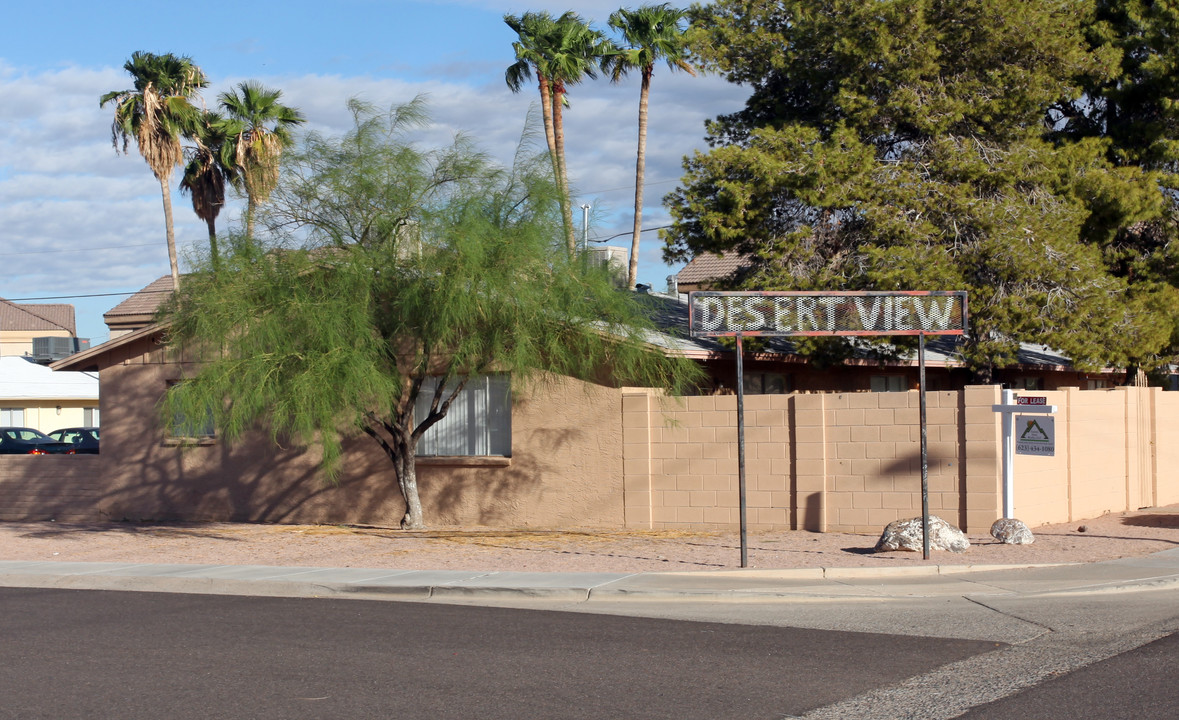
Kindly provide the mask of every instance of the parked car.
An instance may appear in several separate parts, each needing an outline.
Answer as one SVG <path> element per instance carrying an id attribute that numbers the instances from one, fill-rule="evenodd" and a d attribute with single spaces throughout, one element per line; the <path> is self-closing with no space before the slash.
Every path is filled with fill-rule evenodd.
<path id="1" fill-rule="evenodd" d="M 0 432 L 0 454 L 30 454 L 35 455 L 58 454 L 76 454 L 76 449 L 70 443 L 57 441 L 41 432 L 31 428 L 19 427 L 1 427 Z"/>
<path id="2" fill-rule="evenodd" d="M 73 446 L 75 454 L 99 454 L 100 442 L 99 427 L 75 427 L 55 430 L 49 433 L 49 437 L 56 441 L 68 443 Z"/>

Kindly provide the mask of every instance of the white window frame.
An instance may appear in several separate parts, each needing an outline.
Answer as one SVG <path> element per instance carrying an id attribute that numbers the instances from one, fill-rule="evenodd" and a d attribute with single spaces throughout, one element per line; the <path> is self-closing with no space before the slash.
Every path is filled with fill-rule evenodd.
<path id="1" fill-rule="evenodd" d="M 428 430 L 419 441 L 416 454 L 420 457 L 511 457 L 511 410 L 510 377 L 503 374 L 472 376 L 450 406 L 446 415 Z M 415 404 L 415 422 L 421 422 L 428 412 L 439 379 L 432 377 L 424 380 Z M 457 381 L 452 381 L 447 388 L 443 400 L 457 387 Z"/>
<path id="2" fill-rule="evenodd" d="M 0 408 L 0 426 L 11 427 L 21 427 L 25 426 L 25 412 L 24 408 Z"/>

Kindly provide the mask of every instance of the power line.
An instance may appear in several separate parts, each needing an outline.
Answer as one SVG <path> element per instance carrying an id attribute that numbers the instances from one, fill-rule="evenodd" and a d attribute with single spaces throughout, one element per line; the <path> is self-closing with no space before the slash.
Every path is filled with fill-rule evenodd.
<path id="1" fill-rule="evenodd" d="M 88 294 L 61 296 L 53 296 L 22 298 L 3 298 L 10 302 L 26 302 L 46 300 L 56 300 L 77 299 L 107 297 L 118 296 L 127 296 L 137 294 L 146 294 L 171 293 L 173 290 L 145 290 L 108 293 Z"/>
<path id="2" fill-rule="evenodd" d="M 615 238 L 631 235 L 633 236 L 633 230 L 623 232 L 604 238 L 599 238 L 591 239 L 591 242 L 606 242 Z M 666 229 L 672 227 L 672 225 L 666 225 L 641 229 L 640 233 L 649 232 L 647 231 Z"/>

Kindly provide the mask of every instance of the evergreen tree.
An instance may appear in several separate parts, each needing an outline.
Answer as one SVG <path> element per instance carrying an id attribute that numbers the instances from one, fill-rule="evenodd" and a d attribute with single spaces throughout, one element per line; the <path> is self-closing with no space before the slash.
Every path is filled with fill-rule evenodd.
<path id="1" fill-rule="evenodd" d="M 985 0 L 789 0 L 755 5 L 722 0 L 694 10 L 692 44 L 701 64 L 753 89 L 744 109 L 709 123 L 711 151 L 686 159 L 684 185 L 667 197 L 675 225 L 666 235 L 665 257 L 674 260 L 735 248 L 752 256 L 757 268 L 744 285 L 761 289 L 958 289 L 970 292 L 971 330 L 963 359 L 987 382 L 993 369 L 1013 362 L 1020 342 L 1043 343 L 1067 353 L 1080 367 L 1129 363 L 1162 346 L 1171 323 L 1158 316 L 1156 299 L 1132 294 L 1126 278 L 1108 270 L 1100 240 L 1164 215 L 1166 203 L 1155 171 L 1112 163 L 1100 138 L 1061 139 L 1046 119 L 1063 98 L 1081 97 L 1083 80 L 1107 79 L 1114 70 L 1086 39 L 1093 6 L 1085 2 L 1046 3 Z"/>

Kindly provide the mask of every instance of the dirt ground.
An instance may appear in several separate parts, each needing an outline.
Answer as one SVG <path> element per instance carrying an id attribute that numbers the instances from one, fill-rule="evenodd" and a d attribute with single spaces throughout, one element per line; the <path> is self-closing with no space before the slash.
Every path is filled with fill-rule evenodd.
<path id="1" fill-rule="evenodd" d="M 740 540 L 737 532 L 556 530 L 446 529 L 412 532 L 387 527 L 336 525 L 289 525 L 222 523 L 135 524 L 131 523 L 71 524 L 48 522 L 0 522 L 0 560 L 113 562 L 508 571 L 623 572 L 720 570 L 740 567 Z M 748 542 L 749 567 L 764 569 L 824 567 L 891 567 L 926 564 L 980 565 L 1088 562 L 1143 555 L 1179 546 L 1179 504 L 1035 528 L 1033 545 L 1004 545 L 985 534 L 970 534 L 971 548 L 964 553 L 933 552 L 928 562 L 918 552 L 873 552 L 878 535 L 786 531 L 749 533 Z"/>

